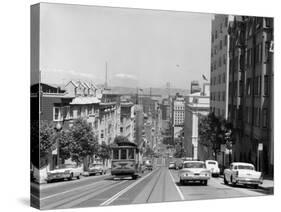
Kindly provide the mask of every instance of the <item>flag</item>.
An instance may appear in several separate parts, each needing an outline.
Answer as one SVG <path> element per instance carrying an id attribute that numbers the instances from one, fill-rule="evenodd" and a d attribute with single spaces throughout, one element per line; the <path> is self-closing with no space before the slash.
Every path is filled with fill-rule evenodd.
<path id="1" fill-rule="evenodd" d="M 208 79 L 204 76 L 206 75 L 202 75 L 202 76 L 204 80 L 208 81 Z"/>

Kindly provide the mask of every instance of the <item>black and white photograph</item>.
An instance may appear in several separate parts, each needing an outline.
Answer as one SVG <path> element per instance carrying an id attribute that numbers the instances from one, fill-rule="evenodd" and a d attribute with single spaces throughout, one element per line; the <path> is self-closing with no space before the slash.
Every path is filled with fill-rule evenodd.
<path id="1" fill-rule="evenodd" d="M 39 3 L 30 6 L 30 192 L 30 206 L 43 210 L 94 207 L 199 200 L 269 196 L 274 195 L 274 18 L 256 15 L 243 15 L 181 11 L 51 3 Z"/>

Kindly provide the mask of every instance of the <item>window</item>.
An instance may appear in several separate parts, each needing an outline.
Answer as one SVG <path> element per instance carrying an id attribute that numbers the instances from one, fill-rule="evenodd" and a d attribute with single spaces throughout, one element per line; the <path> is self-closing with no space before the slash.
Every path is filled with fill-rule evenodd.
<path id="1" fill-rule="evenodd" d="M 73 118 L 73 107 L 71 107 L 70 110 L 70 118 Z"/>
<path id="2" fill-rule="evenodd" d="M 128 159 L 134 159 L 134 149 L 128 149 Z"/>
<path id="3" fill-rule="evenodd" d="M 223 77 L 222 80 L 224 84 L 226 81 L 226 75 L 227 74 L 223 73 Z"/>
<path id="4" fill-rule="evenodd" d="M 262 116 L 262 127 L 267 128 L 268 122 L 268 110 L 267 109 L 263 109 Z"/>
<path id="5" fill-rule="evenodd" d="M 225 27 L 228 27 L 228 17 L 225 17 Z"/>
<path id="6" fill-rule="evenodd" d="M 53 110 L 53 120 L 55 121 L 59 121 L 61 118 L 61 109 L 58 107 L 54 107 Z"/>
<path id="7" fill-rule="evenodd" d="M 216 61 L 214 61 L 214 69 L 215 71 L 217 67 L 216 66 Z"/>
<path id="8" fill-rule="evenodd" d="M 222 94 L 222 101 L 225 101 L 225 93 L 226 95 L 225 90 Z"/>
<path id="9" fill-rule="evenodd" d="M 222 28 L 223 24 L 221 22 L 220 27 L 220 33 L 224 32 L 223 31 Z"/>
<path id="10" fill-rule="evenodd" d="M 268 96 L 269 94 L 269 79 L 268 75 L 265 75 L 264 78 L 264 96 Z"/>
<path id="11" fill-rule="evenodd" d="M 242 97 L 243 95 L 243 84 L 242 80 L 239 80 L 239 97 Z"/>
<path id="12" fill-rule="evenodd" d="M 90 116 L 93 112 L 93 110 L 92 106 L 88 106 L 88 113 Z"/>
<path id="13" fill-rule="evenodd" d="M 248 96 L 251 95 L 251 79 L 247 79 L 247 94 Z"/>
<path id="14" fill-rule="evenodd" d="M 264 18 L 265 20 L 265 27 L 271 27 L 271 25 L 272 19 L 270 18 Z"/>
<path id="15" fill-rule="evenodd" d="M 119 159 L 119 149 L 113 149 L 113 159 Z"/>
<path id="16" fill-rule="evenodd" d="M 127 149 L 121 149 L 121 159 L 127 159 Z"/>
<path id="17" fill-rule="evenodd" d="M 270 49 L 270 43 L 268 40 L 265 44 L 265 49 L 264 62 L 266 63 L 270 62 L 270 51 L 269 53 Z"/>
<path id="18" fill-rule="evenodd" d="M 217 30 L 215 32 L 215 39 L 217 39 L 218 35 Z"/>
<path id="19" fill-rule="evenodd" d="M 224 53 L 223 58 L 223 63 L 225 66 L 226 62 L 226 55 Z"/>
<path id="20" fill-rule="evenodd" d="M 79 106 L 77 109 L 77 117 L 80 117 L 81 115 L 81 108 Z"/>
<path id="21" fill-rule="evenodd" d="M 64 119 L 69 119 L 70 117 L 70 106 L 65 106 L 64 109 Z"/>
<path id="22" fill-rule="evenodd" d="M 222 40 L 220 40 L 220 47 L 219 47 L 221 51 L 222 47 Z"/>
<path id="23" fill-rule="evenodd" d="M 101 136 L 100 134 L 102 140 L 104 137 L 104 130 L 101 130 Z"/>
<path id="24" fill-rule="evenodd" d="M 242 111 L 242 107 L 243 106 L 239 105 L 238 112 L 238 120 L 242 120 L 242 115 L 243 117 Z"/>
<path id="25" fill-rule="evenodd" d="M 224 44 L 226 47 L 227 43 L 227 35 L 225 35 L 224 38 Z"/>
<path id="26" fill-rule="evenodd" d="M 218 84 L 221 84 L 221 75 L 219 75 L 218 78 Z"/>
<path id="27" fill-rule="evenodd" d="M 211 37 L 212 40 L 212 44 L 214 41 L 214 34 L 212 34 L 212 39 Z"/>

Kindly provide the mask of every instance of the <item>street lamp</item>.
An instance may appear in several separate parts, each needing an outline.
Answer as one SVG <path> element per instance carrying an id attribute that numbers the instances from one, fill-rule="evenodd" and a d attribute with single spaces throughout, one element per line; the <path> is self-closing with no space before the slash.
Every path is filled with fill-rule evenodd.
<path id="1" fill-rule="evenodd" d="M 60 163 L 60 159 L 59 148 L 59 138 L 56 139 L 57 153 L 57 165 L 59 168 Z M 55 129 L 57 133 L 58 136 L 59 134 L 62 129 L 62 127 L 60 123 L 58 122 L 56 125 Z"/>

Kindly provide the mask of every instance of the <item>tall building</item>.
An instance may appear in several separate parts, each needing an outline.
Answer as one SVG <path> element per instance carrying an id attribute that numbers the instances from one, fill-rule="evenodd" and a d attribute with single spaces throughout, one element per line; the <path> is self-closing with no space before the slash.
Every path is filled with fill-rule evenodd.
<path id="1" fill-rule="evenodd" d="M 250 162 L 256 165 L 257 169 L 262 171 L 266 174 L 272 175 L 273 171 L 273 118 L 274 114 L 273 107 L 273 18 L 237 16 L 234 21 L 230 26 L 229 32 L 230 38 L 230 53 L 229 88 L 229 119 L 233 124 L 235 135 L 235 144 L 233 150 L 234 160 Z"/>
<path id="2" fill-rule="evenodd" d="M 186 98 L 185 107 L 185 112 L 184 135 L 184 139 L 183 146 L 187 155 L 187 157 L 197 160 L 197 159 L 204 160 L 209 159 L 205 157 L 207 154 L 208 150 L 205 150 L 204 147 L 200 146 L 198 142 L 199 134 L 198 130 L 199 124 L 200 119 L 205 116 L 209 114 L 210 105 L 210 101 L 209 84 L 204 84 L 203 87 L 203 92 L 198 92 L 191 94 Z"/>
<path id="3" fill-rule="evenodd" d="M 172 118 L 173 134 L 173 138 L 175 141 L 175 138 L 179 138 L 184 125 L 185 113 L 185 101 L 184 97 L 177 94 L 173 100 L 172 105 Z"/>
<path id="4" fill-rule="evenodd" d="M 211 48 L 211 72 L 210 77 L 211 81 L 210 96 L 210 109 L 216 116 L 221 117 L 227 119 L 228 113 L 228 84 L 229 62 L 228 64 L 229 58 L 229 43 L 228 26 L 232 21 L 234 17 L 227 15 L 216 15 L 212 21 L 212 25 Z"/>
<path id="5" fill-rule="evenodd" d="M 126 101 L 121 101 L 121 105 L 120 126 L 120 135 L 127 137 L 130 140 L 128 141 L 134 142 L 135 139 L 134 134 L 135 123 L 134 122 L 135 118 L 134 111 L 134 105 L 132 102 Z"/>

